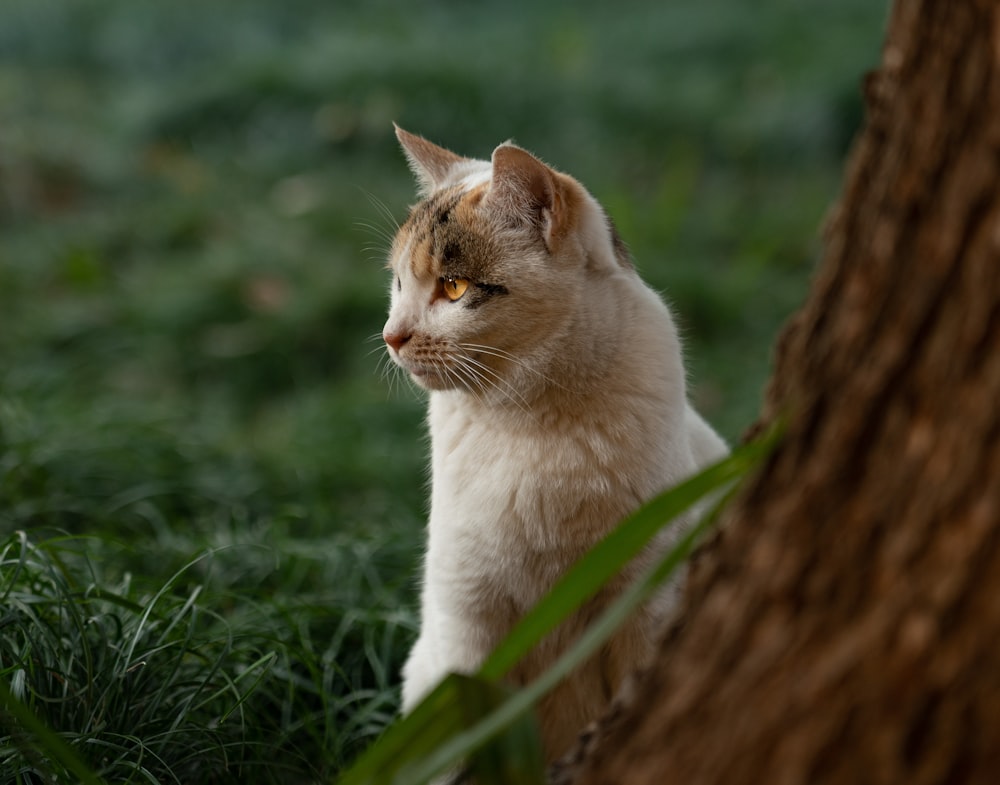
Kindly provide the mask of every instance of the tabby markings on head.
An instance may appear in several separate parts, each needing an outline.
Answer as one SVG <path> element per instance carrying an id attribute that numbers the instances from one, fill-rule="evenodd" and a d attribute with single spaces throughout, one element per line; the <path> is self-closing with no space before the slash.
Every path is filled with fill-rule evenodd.
<path id="1" fill-rule="evenodd" d="M 472 295 L 462 298 L 466 307 L 476 307 L 492 296 L 509 294 L 507 287 L 493 280 L 492 260 L 498 258 L 499 250 L 485 233 L 474 230 L 475 223 L 483 220 L 473 212 L 484 195 L 488 184 L 484 183 L 469 190 L 456 186 L 433 195 L 413 208 L 404 228 L 413 235 L 410 253 L 410 268 L 417 278 L 454 278 L 467 279 L 474 288 Z"/>

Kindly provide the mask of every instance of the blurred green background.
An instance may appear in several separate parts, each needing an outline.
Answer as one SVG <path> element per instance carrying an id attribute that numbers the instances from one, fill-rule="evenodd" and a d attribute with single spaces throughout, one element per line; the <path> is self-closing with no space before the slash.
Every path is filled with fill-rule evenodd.
<path id="1" fill-rule="evenodd" d="M 411 178 L 393 137 L 391 121 L 464 154 L 483 158 L 508 137 L 584 182 L 614 217 L 644 277 L 669 298 L 683 328 L 695 403 L 731 441 L 755 419 L 777 328 L 803 298 L 818 251 L 820 225 L 837 192 L 845 155 L 861 121 L 860 77 L 877 62 L 886 5 L 868 0 L 678 0 L 674 2 L 340 2 L 258 0 L 157 3 L 135 0 L 1 0 L 0 5 L 0 535 L 23 529 L 37 541 L 61 532 L 88 537 L 72 547 L 91 583 L 106 585 L 130 576 L 133 595 L 152 590 L 206 548 L 215 555 L 184 574 L 205 587 L 213 609 L 237 629 L 263 629 L 289 655 L 315 658 L 315 695 L 294 710 L 315 712 L 322 734 L 300 743 L 316 772 L 332 772 L 392 716 L 396 670 L 412 635 L 426 480 L 421 395 L 379 374 L 387 281 L 383 266 L 391 215 L 400 221 L 414 198 Z M 359 725 L 357 709 L 374 694 L 378 709 Z M 322 691 L 348 697 L 339 709 L 324 702 Z"/>

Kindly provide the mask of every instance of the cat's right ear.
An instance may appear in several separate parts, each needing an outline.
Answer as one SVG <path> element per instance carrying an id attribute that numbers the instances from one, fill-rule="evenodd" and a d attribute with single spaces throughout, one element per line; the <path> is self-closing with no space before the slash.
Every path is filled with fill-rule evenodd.
<path id="1" fill-rule="evenodd" d="M 421 196 L 428 196 L 447 181 L 454 167 L 458 164 L 467 162 L 468 160 L 419 136 L 407 132 L 394 123 L 397 138 L 408 160 L 410 167 L 418 182 L 418 189 Z"/>

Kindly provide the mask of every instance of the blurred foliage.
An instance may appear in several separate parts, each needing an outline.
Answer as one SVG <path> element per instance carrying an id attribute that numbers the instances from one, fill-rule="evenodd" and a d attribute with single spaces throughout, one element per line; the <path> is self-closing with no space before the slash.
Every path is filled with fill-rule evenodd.
<path id="1" fill-rule="evenodd" d="M 205 0 L 199 4 L 85 0 L 3 0 L 0 20 L 0 536 L 20 528 L 42 538 L 57 530 L 85 536 L 109 586 L 126 579 L 152 593 L 204 549 L 234 549 L 210 575 L 192 572 L 223 604 L 222 617 L 246 607 L 281 609 L 295 635 L 312 642 L 364 624 L 368 612 L 394 619 L 393 651 L 344 663 L 344 684 L 390 686 L 413 627 L 414 573 L 421 547 L 426 475 L 421 396 L 380 376 L 387 237 L 414 197 L 410 176 L 393 138 L 391 121 L 465 154 L 484 158 L 502 140 L 513 139 L 584 182 L 611 212 L 646 278 L 672 302 L 686 338 L 694 400 L 733 441 L 755 417 L 776 331 L 803 296 L 818 250 L 818 230 L 836 192 L 845 155 L 861 120 L 860 77 L 876 63 L 884 6 L 867 0 L 686 0 L 655 2 L 322 3 L 317 0 Z M 327 737 L 344 718 L 326 711 Z"/>

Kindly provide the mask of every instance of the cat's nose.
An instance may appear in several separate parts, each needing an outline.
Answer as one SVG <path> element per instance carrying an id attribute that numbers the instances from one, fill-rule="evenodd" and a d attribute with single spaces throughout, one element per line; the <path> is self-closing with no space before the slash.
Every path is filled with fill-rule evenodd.
<path id="1" fill-rule="evenodd" d="M 403 333 L 384 331 L 383 336 L 384 341 L 394 350 L 398 352 L 403 345 L 409 341 L 412 336 L 410 333 Z"/>

